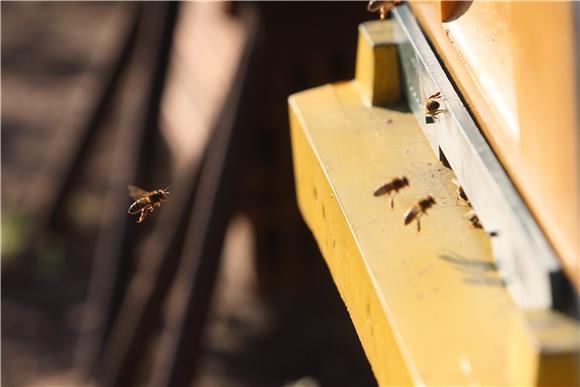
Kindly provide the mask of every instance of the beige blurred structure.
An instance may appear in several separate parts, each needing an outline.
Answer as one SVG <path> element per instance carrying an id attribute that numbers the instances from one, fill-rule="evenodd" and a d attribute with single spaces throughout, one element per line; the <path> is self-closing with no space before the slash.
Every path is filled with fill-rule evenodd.
<path id="1" fill-rule="evenodd" d="M 240 57 L 246 32 L 239 21 L 228 16 L 224 11 L 226 2 L 187 2 L 182 5 L 180 12 L 180 22 L 176 28 L 167 84 L 162 103 L 160 121 L 164 135 L 179 165 L 191 159 L 198 159 L 206 143 L 210 130 L 214 125 L 223 106 L 228 88 L 235 75 L 236 66 Z"/>

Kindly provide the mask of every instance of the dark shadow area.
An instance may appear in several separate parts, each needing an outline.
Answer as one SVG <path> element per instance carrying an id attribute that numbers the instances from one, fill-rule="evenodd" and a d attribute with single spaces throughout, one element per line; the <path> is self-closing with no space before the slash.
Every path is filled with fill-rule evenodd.
<path id="1" fill-rule="evenodd" d="M 563 313 L 577 320 L 580 320 L 580 300 L 576 290 L 568 278 L 562 270 L 561 270 L 550 273 L 550 281 L 552 294 L 553 306 L 554 309 Z"/>
<path id="2" fill-rule="evenodd" d="M 203 364 L 218 364 L 226 380 L 233 381 L 244 386 L 264 385 L 268 386 L 283 385 L 306 378 L 314 381 L 321 386 L 376 386 L 376 381 L 368 367 L 367 361 L 344 304 L 340 298 L 322 258 L 319 255 L 310 267 L 311 273 L 320 279 L 315 283 L 302 282 L 294 289 L 286 289 L 284 296 L 278 298 L 278 305 L 269 311 L 275 310 L 274 316 L 267 329 L 261 331 L 253 328 L 251 320 L 236 318 L 227 321 L 231 334 L 236 335 L 240 343 L 235 350 L 226 350 L 228 344 L 215 339 L 211 343 L 206 343 Z"/>
<path id="3" fill-rule="evenodd" d="M 461 267 L 477 270 L 486 271 L 497 271 L 497 268 L 495 264 L 491 262 L 487 262 L 475 259 L 468 258 L 454 253 L 449 253 L 451 254 L 439 255 L 438 257 L 445 261 Z"/>
<path id="4" fill-rule="evenodd" d="M 466 276 L 461 279 L 466 283 L 474 285 L 479 285 L 497 287 L 503 287 L 507 285 L 502 278 L 497 278 L 497 275 L 492 277 L 491 275 L 497 272 L 497 266 L 492 262 L 487 262 L 462 256 L 455 253 L 448 253 L 450 254 L 439 255 L 438 258 L 453 265 L 454 268 Z"/>
<path id="5" fill-rule="evenodd" d="M 185 169 L 161 127 L 167 124 L 160 119 L 168 75 L 179 74 L 184 85 L 193 71 L 172 60 L 174 29 L 179 26 L 183 3 L 151 3 L 2 3 L 2 372 L 2 385 L 140 385 L 147 383 L 160 365 L 158 353 L 168 329 L 179 270 L 194 253 L 200 229 L 208 233 L 208 257 L 221 254 L 224 229 L 232 216 L 242 213 L 252 225 L 255 248 L 250 259 L 239 264 L 256 273 L 250 289 L 229 288 L 242 299 L 223 306 L 213 302 L 211 284 L 200 297 L 219 313 L 205 325 L 205 315 L 192 317 L 203 334 L 203 345 L 197 348 L 195 340 L 183 342 L 200 357 L 176 357 L 171 367 L 197 369 L 197 385 L 284 385 L 308 378 L 319 386 L 372 386 L 376 383 L 346 309 L 296 205 L 288 122 L 287 98 L 291 93 L 353 77 L 358 23 L 370 18 L 363 3 L 221 3 L 227 24 L 239 21 L 246 7 L 254 7 L 260 19 L 247 74 L 239 71 L 241 103 L 219 105 L 219 117 L 233 118 L 231 134 L 222 120 L 212 126 L 207 148 Z M 131 201 L 127 194 L 128 183 L 151 190 L 172 185 L 170 198 L 140 225 L 126 213 Z M 206 208 L 216 198 L 208 217 L 216 223 L 201 229 L 193 209 Z M 217 260 L 203 270 L 210 276 L 226 271 Z M 197 88 L 195 98 L 184 101 L 192 107 L 209 93 Z M 202 335 L 186 324 L 181 338 Z M 212 175 L 223 157 L 227 173 Z M 221 179 L 215 190 L 206 189 L 209 178 Z M 208 54 L 223 50 L 215 43 Z M 229 348 L 230 337 L 239 345 Z M 198 58 L 209 55 L 200 48 Z"/>

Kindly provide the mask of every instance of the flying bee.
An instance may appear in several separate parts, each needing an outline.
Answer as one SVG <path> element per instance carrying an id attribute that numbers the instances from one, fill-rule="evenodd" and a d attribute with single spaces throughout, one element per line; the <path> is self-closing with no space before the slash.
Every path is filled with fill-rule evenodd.
<path id="1" fill-rule="evenodd" d="M 149 192 L 133 185 L 128 185 L 129 197 L 135 200 L 128 209 L 128 214 L 134 214 L 141 213 L 137 223 L 140 223 L 144 221 L 148 212 L 153 212 L 156 207 L 160 207 L 162 202 L 166 200 L 167 196 L 170 192 L 168 191 L 169 187 Z"/>
<path id="2" fill-rule="evenodd" d="M 470 206 L 471 206 L 471 204 L 463 188 L 458 181 L 454 178 L 452 178 L 451 181 L 456 187 L 456 204 L 458 203 L 460 199 L 464 201 Z"/>
<path id="3" fill-rule="evenodd" d="M 370 0 L 367 6 L 367 11 L 372 12 L 379 12 L 380 20 L 385 19 L 388 14 L 395 6 L 401 2 L 401 0 Z"/>
<path id="4" fill-rule="evenodd" d="M 407 225 L 411 222 L 416 219 L 417 223 L 417 231 L 420 232 L 420 219 L 423 214 L 427 215 L 426 211 L 434 205 L 437 204 L 435 200 L 431 195 L 419 201 L 415 206 L 414 206 L 409 209 L 404 216 L 404 224 Z"/>
<path id="5" fill-rule="evenodd" d="M 437 115 L 445 111 L 444 109 L 440 109 L 441 105 L 439 99 L 443 97 L 440 91 L 428 97 L 425 101 L 426 124 L 433 123 Z"/>
<path id="6" fill-rule="evenodd" d="M 471 224 L 474 228 L 483 229 L 483 227 L 481 223 L 480 222 L 479 218 L 473 209 L 466 214 L 464 216 Z"/>
<path id="7" fill-rule="evenodd" d="M 380 196 L 386 194 L 390 196 L 390 208 L 392 209 L 394 206 L 394 198 L 398 191 L 403 188 L 410 185 L 408 179 L 404 176 L 395 178 L 389 182 L 384 185 L 380 187 L 374 192 L 374 196 Z"/>

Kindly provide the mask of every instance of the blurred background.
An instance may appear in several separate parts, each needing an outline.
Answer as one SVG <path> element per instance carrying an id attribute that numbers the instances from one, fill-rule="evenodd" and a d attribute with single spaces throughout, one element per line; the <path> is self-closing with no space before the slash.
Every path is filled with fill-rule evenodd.
<path id="1" fill-rule="evenodd" d="M 359 386 L 376 384 L 347 312 L 312 239 L 297 210 L 293 184 L 286 97 L 295 92 L 353 76 L 358 23 L 371 18 L 362 2 L 315 3 L 257 3 L 223 2 L 151 3 L 1 2 L 2 111 L 1 126 L 2 220 L 2 386 L 154 385 L 239 386 Z M 130 183 L 149 191 L 170 187 L 169 199 L 139 224 L 126 210 L 133 203 L 126 190 Z"/>

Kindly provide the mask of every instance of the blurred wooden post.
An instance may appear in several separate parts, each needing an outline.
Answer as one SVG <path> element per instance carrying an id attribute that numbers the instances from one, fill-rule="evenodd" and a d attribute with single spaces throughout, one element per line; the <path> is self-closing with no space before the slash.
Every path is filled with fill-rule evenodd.
<path id="1" fill-rule="evenodd" d="M 176 15 L 177 3 L 142 5 L 142 17 L 140 18 L 136 45 L 124 74 L 122 91 L 118 97 L 123 110 L 114 158 L 114 168 L 111 175 L 111 190 L 104 207 L 104 215 L 91 276 L 83 331 L 77 349 L 78 359 L 84 372 L 89 375 L 94 375 L 98 369 L 102 354 L 115 319 L 132 270 L 132 260 L 131 256 L 134 245 L 133 233 L 127 226 L 135 220 L 127 217 L 127 183 L 139 183 L 139 177 L 145 176 L 149 169 L 148 160 L 151 156 L 150 151 L 157 127 L 156 120 L 159 102 L 163 86 L 172 31 Z M 137 99 L 135 90 L 140 90 Z"/>
<path id="2" fill-rule="evenodd" d="M 199 353 L 202 336 L 210 305 L 221 258 L 222 247 L 227 225 L 234 210 L 236 189 L 240 184 L 239 178 L 244 152 L 244 138 L 236 124 L 239 112 L 248 112 L 247 106 L 253 103 L 251 99 L 245 97 L 242 93 L 257 75 L 249 76 L 246 72 L 255 58 L 254 41 L 257 25 L 255 10 L 247 7 L 243 16 L 248 33 L 244 52 L 239 64 L 238 75 L 233 82 L 221 115 L 214 130 L 207 148 L 205 161 L 201 170 L 199 184 L 193 204 L 192 216 L 187 229 L 187 236 L 180 260 L 177 277 L 173 287 L 173 297 L 170 302 L 166 325 L 161 340 L 151 386 L 185 386 L 190 384 L 195 374 L 195 368 Z"/>

